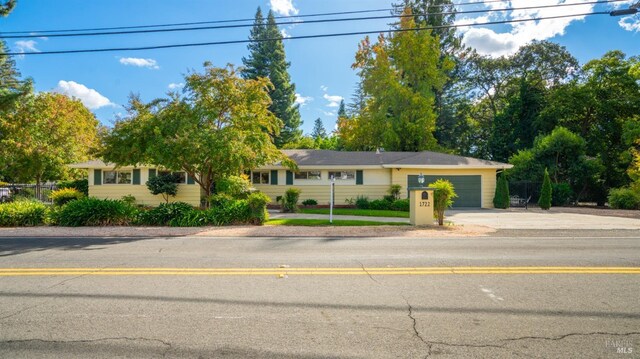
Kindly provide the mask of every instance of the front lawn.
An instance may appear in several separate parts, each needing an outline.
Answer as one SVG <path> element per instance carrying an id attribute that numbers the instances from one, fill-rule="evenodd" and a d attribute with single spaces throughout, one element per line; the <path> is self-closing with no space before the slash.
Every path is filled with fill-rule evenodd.
<path id="1" fill-rule="evenodd" d="M 334 208 L 333 213 L 335 215 L 367 216 L 376 217 L 384 217 L 405 218 L 409 218 L 409 212 L 386 210 L 354 209 L 356 208 Z M 329 208 L 301 208 L 299 213 L 312 214 L 329 214 Z"/>
<path id="2" fill-rule="evenodd" d="M 382 222 L 370 221 L 348 220 L 334 220 L 332 224 L 330 224 L 328 219 L 314 219 L 284 218 L 282 219 L 275 219 L 269 220 L 264 224 L 267 225 L 300 226 L 379 226 L 383 225 L 402 226 L 410 225 L 409 223 L 395 222 Z"/>

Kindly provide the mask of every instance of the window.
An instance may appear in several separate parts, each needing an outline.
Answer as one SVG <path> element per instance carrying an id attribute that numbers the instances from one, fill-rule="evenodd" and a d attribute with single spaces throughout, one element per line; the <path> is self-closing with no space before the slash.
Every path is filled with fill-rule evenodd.
<path id="1" fill-rule="evenodd" d="M 252 172 L 252 183 L 255 184 L 269 184 L 269 172 Z"/>
<path id="2" fill-rule="evenodd" d="M 132 171 L 103 171 L 103 184 L 132 184 Z"/>
<path id="3" fill-rule="evenodd" d="M 355 172 L 353 171 L 332 171 L 334 172 L 329 172 L 329 178 L 333 177 L 337 180 L 353 180 L 355 177 Z"/>
<path id="4" fill-rule="evenodd" d="M 296 173 L 295 174 L 295 179 L 303 179 L 316 180 L 320 180 L 321 178 L 321 171 L 304 171 Z"/>
<path id="5" fill-rule="evenodd" d="M 176 176 L 176 180 L 177 179 L 175 183 L 180 184 L 185 184 L 186 182 L 186 173 L 184 172 L 179 172 L 163 171 L 159 171 L 158 174 L 159 176 L 172 174 Z"/>

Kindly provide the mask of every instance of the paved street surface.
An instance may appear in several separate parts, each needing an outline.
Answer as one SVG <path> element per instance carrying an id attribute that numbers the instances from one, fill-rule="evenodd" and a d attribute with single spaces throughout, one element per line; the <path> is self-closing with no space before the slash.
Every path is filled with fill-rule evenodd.
<path id="1" fill-rule="evenodd" d="M 210 238 L 196 237 L 146 238 L 0 238 L 0 358 L 200 357 L 205 358 L 573 358 L 634 358 L 640 351 L 640 233 L 633 231 L 500 231 L 491 237 L 444 238 L 303 238 Z"/>

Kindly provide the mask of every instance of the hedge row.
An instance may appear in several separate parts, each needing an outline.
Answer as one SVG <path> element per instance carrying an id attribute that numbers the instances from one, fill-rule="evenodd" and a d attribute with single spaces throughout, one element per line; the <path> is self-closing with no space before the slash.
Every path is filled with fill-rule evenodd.
<path id="1" fill-rule="evenodd" d="M 61 206 L 48 207 L 41 203 L 30 201 L 17 201 L 0 205 L 0 226 L 4 227 L 25 226 L 33 226 L 46 224 L 72 227 L 83 226 L 128 225 L 162 225 L 188 227 L 210 225 L 218 226 L 236 224 L 262 224 L 269 218 L 265 207 L 269 201 L 269 197 L 260 192 L 249 195 L 246 199 L 234 199 L 230 198 L 219 202 L 211 208 L 206 210 L 195 209 L 187 203 L 177 202 L 164 204 L 152 209 L 141 209 L 131 204 L 121 200 L 108 200 L 86 197 L 71 201 Z"/>

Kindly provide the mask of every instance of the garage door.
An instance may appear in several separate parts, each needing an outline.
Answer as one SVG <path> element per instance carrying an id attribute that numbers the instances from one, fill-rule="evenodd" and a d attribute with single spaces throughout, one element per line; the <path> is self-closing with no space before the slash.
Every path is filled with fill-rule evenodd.
<path id="1" fill-rule="evenodd" d="M 453 208 L 461 208 L 468 207 L 477 208 L 481 207 L 481 175 L 473 176 L 441 176 L 425 175 L 425 186 L 439 179 L 449 180 L 453 184 L 455 192 L 459 196 L 454 201 Z M 418 177 L 417 175 L 408 175 L 408 187 L 419 187 Z"/>

